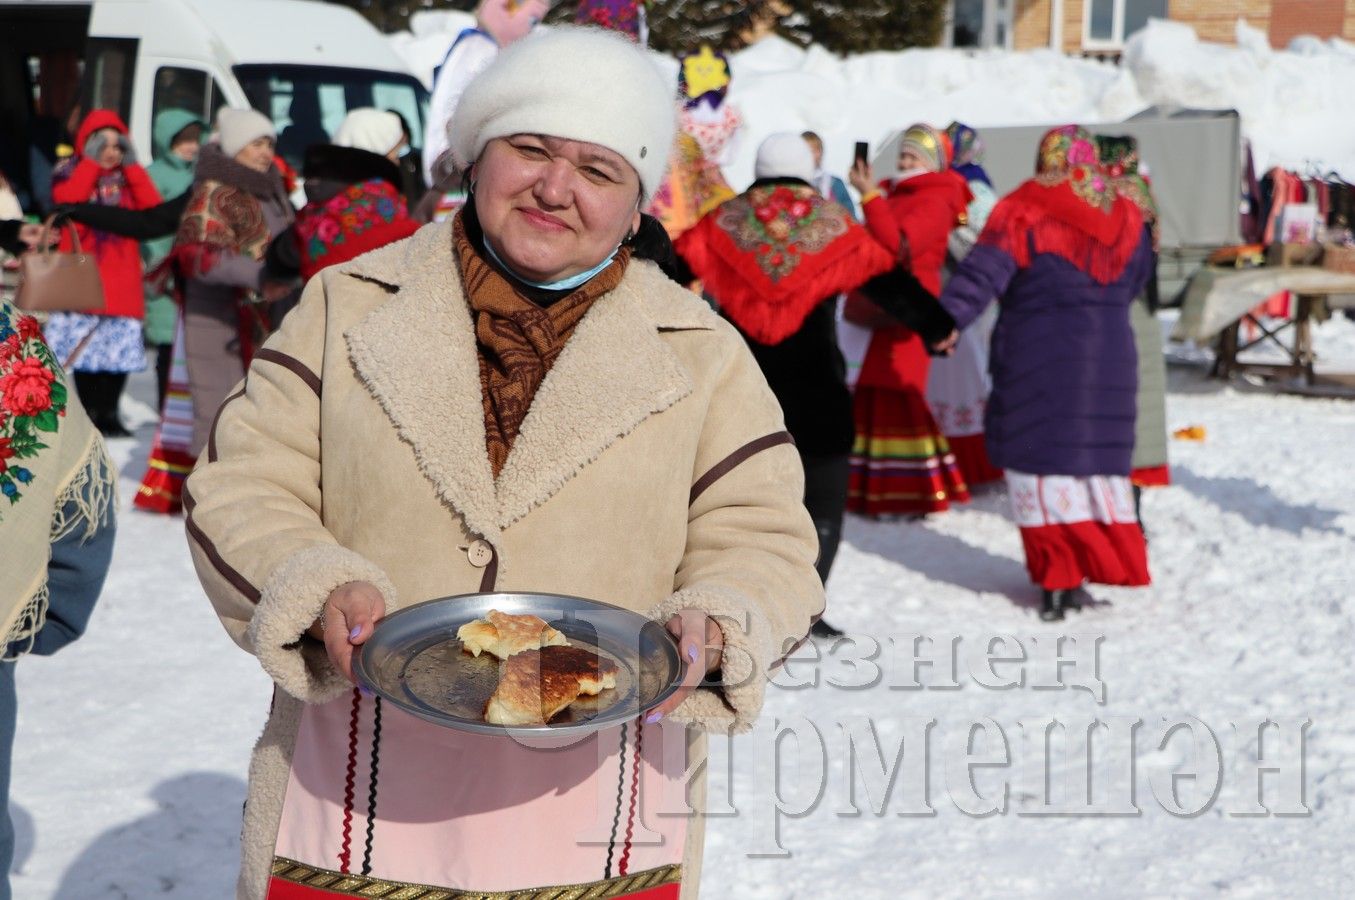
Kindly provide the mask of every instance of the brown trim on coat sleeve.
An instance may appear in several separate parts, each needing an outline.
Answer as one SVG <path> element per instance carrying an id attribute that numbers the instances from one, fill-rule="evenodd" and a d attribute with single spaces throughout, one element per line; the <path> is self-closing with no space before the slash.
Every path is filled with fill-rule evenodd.
<path id="1" fill-rule="evenodd" d="M 254 355 L 254 361 L 261 360 L 274 363 L 287 369 L 299 377 L 315 394 L 319 398 L 322 394 L 322 383 L 321 378 L 296 358 L 271 348 L 265 348 L 257 351 Z"/>
<path id="2" fill-rule="evenodd" d="M 794 445 L 794 440 L 788 431 L 780 431 L 751 441 L 730 454 L 700 477 L 692 486 L 689 498 L 689 505 L 695 502 L 697 498 L 719 480 L 745 461 L 763 450 L 784 444 Z"/>
<path id="3" fill-rule="evenodd" d="M 228 564 L 213 543 L 193 520 L 193 511 L 196 505 L 185 483 L 182 493 L 182 497 L 185 515 L 185 528 L 189 535 L 201 548 L 220 576 L 233 586 L 248 600 L 255 605 L 260 601 L 261 593 L 243 575 Z"/>
<path id="4" fill-rule="evenodd" d="M 245 379 L 237 391 L 222 401 L 215 414 L 209 432 L 207 444 L 207 455 L 209 464 L 217 461 L 216 440 L 216 433 L 220 418 L 227 405 L 243 396 L 246 392 L 247 386 L 247 373 Z"/>

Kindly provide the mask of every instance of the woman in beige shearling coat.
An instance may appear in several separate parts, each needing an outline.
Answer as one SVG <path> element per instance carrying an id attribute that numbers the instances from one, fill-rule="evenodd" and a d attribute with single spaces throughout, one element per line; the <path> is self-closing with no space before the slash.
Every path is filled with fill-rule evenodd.
<path id="1" fill-rule="evenodd" d="M 632 250 L 639 205 L 661 177 L 673 130 L 666 83 L 628 43 L 607 35 L 562 28 L 507 50 L 462 101 L 452 134 L 476 184 L 475 201 L 454 221 L 320 274 L 220 411 L 205 453 L 183 491 L 190 544 L 203 583 L 232 638 L 257 657 L 277 683 L 272 712 L 251 764 L 239 898 L 384 896 L 385 885 L 405 885 L 403 896 L 533 896 L 543 888 L 575 888 L 592 896 L 672 900 L 696 896 L 703 829 L 700 815 L 662 815 L 703 804 L 704 782 L 686 783 L 705 753 L 704 730 L 746 730 L 759 713 L 767 675 L 806 634 L 823 606 L 813 527 L 801 503 L 803 474 L 777 404 L 739 334 Z M 427 599 L 490 590 L 560 592 L 627 607 L 669 625 L 692 666 L 681 694 L 650 716 L 552 752 L 438 728 L 361 693 L 348 680 L 351 655 L 384 613 Z M 562 72 L 548 87 L 523 94 L 519 72 Z M 599 102 L 588 88 L 601 75 L 623 96 Z M 602 106 L 593 115 L 562 120 L 558 112 L 582 101 Z"/>

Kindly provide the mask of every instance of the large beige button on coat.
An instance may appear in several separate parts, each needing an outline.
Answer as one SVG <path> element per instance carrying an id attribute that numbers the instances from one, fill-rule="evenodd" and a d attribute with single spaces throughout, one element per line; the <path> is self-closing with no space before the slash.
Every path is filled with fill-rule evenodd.
<path id="1" fill-rule="evenodd" d="M 492 546 L 486 541 L 481 539 L 473 542 L 467 547 L 467 554 L 469 562 L 476 568 L 484 568 L 492 561 L 494 552 Z"/>

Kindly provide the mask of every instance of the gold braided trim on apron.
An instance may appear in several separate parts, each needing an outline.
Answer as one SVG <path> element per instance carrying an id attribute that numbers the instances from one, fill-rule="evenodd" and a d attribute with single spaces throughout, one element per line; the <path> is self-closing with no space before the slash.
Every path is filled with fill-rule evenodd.
<path id="1" fill-rule="evenodd" d="M 608 900 L 631 893 L 681 881 L 682 866 L 677 864 L 644 871 L 635 874 L 583 884 L 535 888 L 515 891 L 487 892 L 464 891 L 417 885 L 337 872 L 307 865 L 282 857 L 275 857 L 271 871 L 272 877 L 345 896 L 386 900 Z"/>

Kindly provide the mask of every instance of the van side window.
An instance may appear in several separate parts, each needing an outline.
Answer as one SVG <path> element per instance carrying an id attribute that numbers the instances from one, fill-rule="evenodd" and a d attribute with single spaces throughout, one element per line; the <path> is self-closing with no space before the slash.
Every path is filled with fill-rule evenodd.
<path id="1" fill-rule="evenodd" d="M 209 114 L 211 99 L 209 92 L 209 76 L 204 70 L 181 67 L 162 66 L 157 70 L 154 81 L 152 100 L 152 124 L 156 121 L 161 113 L 173 109 L 183 110 L 210 122 Z"/>
<path id="2" fill-rule="evenodd" d="M 86 110 L 100 108 L 116 111 L 124 121 L 129 121 L 136 60 L 139 43 L 138 39 L 120 38 L 90 38 L 87 45 L 87 63 L 84 76 L 85 84 L 82 92 L 87 102 Z"/>
<path id="3" fill-rule="evenodd" d="M 407 121 L 416 149 L 421 145 L 429 94 L 412 75 L 350 68 L 303 65 L 236 65 L 233 71 L 250 105 L 268 116 L 278 129 L 277 151 L 294 167 L 301 167 L 306 148 L 312 144 L 328 142 L 348 111 L 356 108 L 374 106 L 396 112 Z"/>

